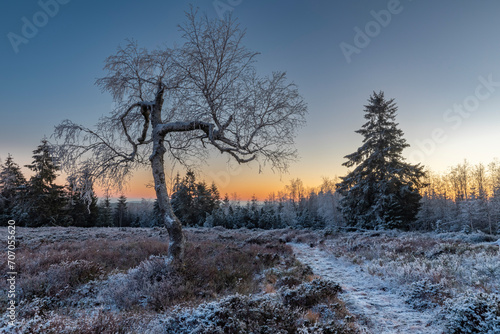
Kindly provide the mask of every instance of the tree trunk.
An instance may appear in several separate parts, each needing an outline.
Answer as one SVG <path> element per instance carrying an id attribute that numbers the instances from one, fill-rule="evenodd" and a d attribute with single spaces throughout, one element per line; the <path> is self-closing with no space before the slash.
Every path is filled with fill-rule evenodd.
<path id="1" fill-rule="evenodd" d="M 155 99 L 155 103 L 151 110 L 151 116 L 153 151 L 150 157 L 156 195 L 161 219 L 168 232 L 169 236 L 168 260 L 174 265 L 180 265 L 183 261 L 185 245 L 185 238 L 182 229 L 182 225 L 180 221 L 175 215 L 171 206 L 166 185 L 164 166 L 164 157 L 166 150 L 164 143 L 165 134 L 160 134 L 157 128 L 162 123 L 161 116 L 161 112 L 163 104 L 163 95 L 164 89 L 160 84 Z"/>
<path id="2" fill-rule="evenodd" d="M 175 215 L 171 206 L 167 190 L 164 168 L 164 155 L 166 150 L 163 144 L 163 138 L 153 133 L 154 137 L 158 136 L 160 138 L 154 138 L 154 142 L 153 153 L 150 158 L 154 180 L 155 189 L 161 218 L 169 234 L 169 240 L 168 257 L 170 262 L 178 264 L 182 263 L 184 255 L 185 241 L 184 235 L 182 229 L 182 225 L 180 221 Z"/>

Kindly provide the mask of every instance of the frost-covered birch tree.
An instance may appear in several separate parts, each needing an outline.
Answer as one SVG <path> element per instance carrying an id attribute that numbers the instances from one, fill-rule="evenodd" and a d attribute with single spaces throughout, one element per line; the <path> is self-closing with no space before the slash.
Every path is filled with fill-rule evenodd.
<path id="1" fill-rule="evenodd" d="M 94 181 L 105 187 L 112 186 L 120 188 L 136 168 L 145 165 L 151 167 L 161 219 L 169 234 L 169 258 L 178 261 L 183 260 L 184 240 L 181 223 L 173 212 L 167 191 L 165 176 L 165 159 L 178 161 L 185 165 L 205 159 L 209 147 L 225 154 L 239 163 L 255 161 L 261 166 L 266 164 L 279 171 L 285 171 L 296 155 L 293 145 L 297 128 L 305 122 L 306 106 L 295 85 L 289 82 L 284 72 L 275 72 L 267 77 L 258 76 L 254 66 L 257 54 L 247 49 L 243 44 L 244 32 L 233 19 L 212 20 L 191 10 L 187 13 L 185 22 L 179 27 L 184 43 L 180 47 L 151 50 L 140 48 L 136 42 L 130 42 L 105 60 L 106 76 L 97 80 L 97 85 L 112 95 L 117 107 L 110 114 L 102 118 L 95 128 L 84 127 L 67 120 L 56 126 L 55 134 L 63 167 L 70 172 L 83 169 L 90 171 Z"/>

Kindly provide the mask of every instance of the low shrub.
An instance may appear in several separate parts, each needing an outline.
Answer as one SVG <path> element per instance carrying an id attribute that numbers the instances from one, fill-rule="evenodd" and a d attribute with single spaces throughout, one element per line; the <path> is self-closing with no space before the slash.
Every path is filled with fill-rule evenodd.
<path id="1" fill-rule="evenodd" d="M 42 271 L 35 275 L 27 277 L 19 281 L 20 295 L 25 298 L 42 297 L 58 297 L 62 296 L 70 290 L 80 285 L 88 282 L 99 277 L 102 273 L 102 268 L 97 264 L 91 261 L 81 260 L 65 261 L 58 264 L 52 264 L 47 270 Z"/>
<path id="2" fill-rule="evenodd" d="M 78 314 L 78 316 L 68 316 L 54 315 L 47 317 L 38 315 L 30 319 L 29 321 L 23 320 L 16 322 L 14 326 L 5 327 L 3 332 L 8 333 L 53 334 L 122 334 L 137 333 L 140 331 L 130 331 L 134 327 L 133 322 L 135 320 L 123 315 L 113 312 L 100 309 L 90 314 Z"/>
<path id="3" fill-rule="evenodd" d="M 142 239 L 138 240 L 132 237 L 116 240 L 99 239 L 78 241 L 64 241 L 55 243 L 44 243 L 32 248 L 21 248 L 17 255 L 20 267 L 19 272 L 26 275 L 32 275 L 47 269 L 52 265 L 61 263 L 65 261 L 85 260 L 99 263 L 102 268 L 106 273 L 116 270 L 122 271 L 136 266 L 142 261 L 152 255 L 159 255 L 166 254 L 168 250 L 168 244 L 167 240 L 161 240 L 154 238 Z"/>
<path id="4" fill-rule="evenodd" d="M 155 238 L 141 239 L 132 236 L 117 240 L 95 239 L 89 239 L 78 241 L 63 241 L 46 243 L 38 242 L 33 242 L 28 246 L 20 247 L 16 255 L 18 276 L 17 285 L 17 300 L 18 304 L 23 300 L 28 303 L 34 298 L 41 298 L 48 297 L 51 301 L 54 297 L 63 298 L 69 296 L 75 288 L 81 285 L 117 270 L 122 271 L 136 266 L 143 260 L 152 255 L 166 254 L 168 247 L 168 242 Z M 6 280 L 1 280 L 0 285 L 0 312 L 5 312 L 7 296 Z"/>
<path id="5" fill-rule="evenodd" d="M 331 304 L 329 300 L 335 297 L 339 290 L 338 285 L 323 280 L 315 280 L 309 283 L 305 283 L 294 290 L 284 290 L 280 296 L 266 295 L 256 297 L 237 295 L 227 297 L 219 301 L 201 305 L 194 309 L 177 311 L 165 321 L 162 333 L 176 334 L 219 333 L 328 333 L 344 334 L 357 333 L 354 325 L 338 319 L 345 317 L 336 315 L 336 304 Z M 300 299 L 295 292 L 302 292 L 307 295 L 306 299 Z"/>
<path id="6" fill-rule="evenodd" d="M 299 310 L 291 310 L 274 299 L 267 296 L 256 298 L 252 298 L 248 296 L 237 295 L 227 297 L 217 302 L 200 305 L 197 309 L 179 312 L 165 322 L 164 333 L 176 334 L 187 333 L 185 334 L 224 333 L 297 333 L 297 320 L 300 316 Z"/>
<path id="7" fill-rule="evenodd" d="M 311 267 L 307 265 L 305 265 L 298 261 L 293 262 L 295 263 L 289 263 L 286 268 L 278 269 L 280 268 L 272 268 L 265 271 L 266 280 L 268 284 L 274 285 L 278 288 L 292 288 L 296 286 L 309 279 L 314 274 Z"/>
<path id="8" fill-rule="evenodd" d="M 457 298 L 451 299 L 446 302 L 444 312 L 446 323 L 447 333 L 451 334 L 468 333 L 495 334 L 500 332 L 500 296 L 496 294 L 491 294 L 467 292 Z"/>
<path id="9" fill-rule="evenodd" d="M 342 289 L 338 284 L 322 279 L 314 279 L 313 281 L 301 284 L 301 285 L 294 289 L 286 290 L 283 294 L 283 300 L 284 304 L 290 307 L 298 308 L 298 307 L 306 309 L 311 307 L 325 300 L 333 300 Z"/>
<path id="10" fill-rule="evenodd" d="M 421 281 L 412 283 L 409 288 L 408 298 L 407 296 L 406 303 L 407 303 L 417 310 L 422 310 L 426 309 L 433 308 L 439 305 L 443 305 L 444 301 L 450 296 L 444 291 L 444 287 L 440 284 L 435 284 L 427 280 L 421 280 Z"/>

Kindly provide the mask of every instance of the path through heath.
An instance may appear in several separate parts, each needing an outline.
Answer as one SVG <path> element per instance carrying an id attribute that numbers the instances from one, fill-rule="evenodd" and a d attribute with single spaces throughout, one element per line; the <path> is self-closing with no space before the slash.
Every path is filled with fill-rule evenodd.
<path id="1" fill-rule="evenodd" d="M 303 244 L 293 243 L 292 246 L 299 261 L 310 266 L 315 274 L 323 278 L 332 280 L 343 288 L 343 292 L 340 296 L 351 313 L 356 316 L 361 327 L 367 333 L 403 333 L 407 334 L 416 333 L 443 333 L 443 329 L 431 321 L 436 317 L 433 313 L 414 310 L 404 301 L 404 297 L 390 291 L 388 283 L 381 279 L 363 271 L 361 267 L 327 253 L 318 248 Z"/>

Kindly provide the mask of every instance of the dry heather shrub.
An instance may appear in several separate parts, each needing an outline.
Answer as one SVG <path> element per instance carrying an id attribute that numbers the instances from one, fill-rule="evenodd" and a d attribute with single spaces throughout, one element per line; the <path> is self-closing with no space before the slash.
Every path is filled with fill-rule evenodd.
<path id="1" fill-rule="evenodd" d="M 287 290 L 283 293 L 283 301 L 285 305 L 292 307 L 309 308 L 323 301 L 337 299 L 337 294 L 342 291 L 341 287 L 337 284 L 323 279 L 316 279 L 310 282 L 302 284 L 295 289 Z"/>
<path id="2" fill-rule="evenodd" d="M 266 281 L 271 284 L 275 285 L 279 288 L 283 287 L 287 288 L 291 288 L 296 286 L 307 280 L 313 273 L 311 266 L 305 265 L 298 261 L 294 261 L 293 263 L 289 263 L 286 269 L 272 268 L 265 271 Z"/>
<path id="3" fill-rule="evenodd" d="M 272 293 L 276 293 L 276 291 L 275 287 L 271 284 L 270 285 L 269 283 L 264 286 L 264 292 L 269 294 Z"/>
<path id="4" fill-rule="evenodd" d="M 94 262 L 83 260 L 77 260 L 69 262 L 65 261 L 58 264 L 52 264 L 48 269 L 33 276 L 25 277 L 19 281 L 19 285 L 20 295 L 25 298 L 40 297 L 58 297 L 68 293 L 72 289 L 80 285 L 88 282 L 101 276 L 102 270 L 100 266 Z"/>
<path id="5" fill-rule="evenodd" d="M 282 249 L 271 249 L 261 245 L 250 244 L 240 245 L 228 242 L 212 242 L 187 243 L 184 265 L 181 269 L 175 270 L 168 266 L 163 259 L 157 257 L 144 261 L 137 267 L 125 274 L 113 276 L 110 280 L 107 289 L 101 293 L 101 297 L 108 302 L 113 304 L 122 309 L 146 308 L 158 311 L 165 310 L 174 305 L 206 300 L 211 300 L 220 295 L 237 293 L 246 294 L 258 291 L 260 282 L 254 278 L 264 269 L 275 265 L 288 250 L 284 245 Z"/>
<path id="6" fill-rule="evenodd" d="M 83 260 L 96 262 L 100 264 L 105 272 L 109 272 L 116 269 L 121 270 L 125 270 L 136 266 L 142 261 L 152 255 L 157 255 L 166 254 L 168 249 L 168 242 L 153 238 L 141 239 L 138 240 L 131 237 L 118 240 L 97 239 L 91 240 L 64 242 L 44 244 L 32 249 L 20 249 L 18 256 L 19 259 L 20 271 L 27 274 L 32 274 L 46 269 L 53 264 L 57 264 L 66 261 Z"/>
<path id="7" fill-rule="evenodd" d="M 448 300 L 445 305 L 444 314 L 446 321 L 446 325 L 447 333 L 453 334 L 466 333 L 500 333 L 500 296 L 497 294 L 489 294 L 468 292 L 456 298 Z"/>
<path id="8" fill-rule="evenodd" d="M 420 280 L 422 281 L 415 282 L 410 285 L 408 295 L 406 302 L 407 303 L 417 310 L 423 310 L 435 307 L 439 305 L 443 305 L 445 300 L 450 297 L 443 286 L 439 283 L 435 284 L 428 280 Z"/>
<path id="9" fill-rule="evenodd" d="M 193 310 L 181 311 L 175 314 L 166 321 L 163 333 L 180 334 L 229 333 L 297 333 L 297 319 L 301 316 L 297 310 L 290 310 L 274 299 L 265 297 L 253 298 L 246 296 L 237 295 L 228 297 L 216 302 L 201 305 L 197 308 Z"/>
<path id="10" fill-rule="evenodd" d="M 35 334 L 125 334 L 132 333 L 131 329 L 134 325 L 134 319 L 123 315 L 108 311 L 100 310 L 89 315 L 82 315 L 80 313 L 77 317 L 69 316 L 53 315 L 49 318 L 39 317 L 34 317 L 31 321 L 18 323 L 14 329 L 16 334 L 26 333 Z"/>
<path id="11" fill-rule="evenodd" d="M 304 315 L 304 319 L 310 323 L 315 324 L 319 321 L 321 314 L 312 310 L 308 310 Z"/>
<path id="12" fill-rule="evenodd" d="M 118 240 L 92 239 L 80 241 L 67 241 L 48 243 L 31 243 L 30 247 L 21 245 L 16 255 L 18 278 L 17 284 L 18 294 L 18 303 L 23 302 L 29 303 L 35 298 L 64 298 L 70 296 L 78 286 L 105 275 L 114 270 L 124 270 L 136 266 L 151 255 L 165 254 L 169 248 L 167 243 L 154 238 L 134 237 L 125 238 Z M 7 303 L 1 302 L 7 300 L 7 292 L 6 280 L 1 280 L 0 285 L 0 312 L 5 311 Z"/>
<path id="13" fill-rule="evenodd" d="M 286 302 L 284 297 L 277 298 L 273 295 L 256 296 L 244 296 L 240 295 L 230 296 L 218 301 L 201 305 L 194 309 L 176 311 L 166 320 L 162 333 L 176 334 L 215 333 L 327 333 L 345 334 L 357 332 L 352 324 L 342 323 L 336 315 L 335 307 L 329 304 L 330 297 L 337 293 L 322 291 L 329 283 L 317 283 L 313 289 L 310 285 L 296 290 L 318 290 L 312 293 L 316 297 L 308 301 L 309 310 Z"/>

